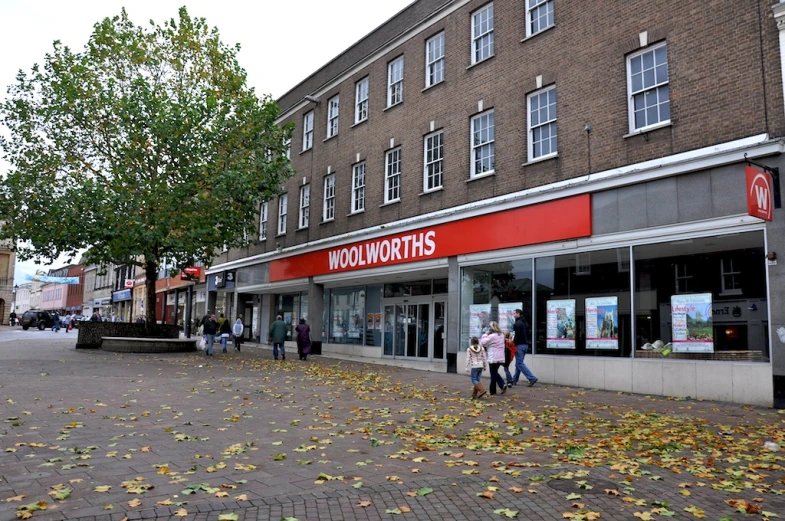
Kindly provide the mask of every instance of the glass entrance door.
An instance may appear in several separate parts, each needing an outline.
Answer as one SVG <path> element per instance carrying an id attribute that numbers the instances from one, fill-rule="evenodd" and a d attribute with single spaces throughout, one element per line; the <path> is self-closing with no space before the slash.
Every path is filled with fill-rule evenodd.
<path id="1" fill-rule="evenodd" d="M 384 355 L 398 358 L 441 359 L 445 358 L 445 349 L 446 303 L 442 301 L 433 302 L 429 301 L 412 302 L 408 301 L 394 302 L 385 302 L 384 308 L 383 337 L 383 343 Z"/>

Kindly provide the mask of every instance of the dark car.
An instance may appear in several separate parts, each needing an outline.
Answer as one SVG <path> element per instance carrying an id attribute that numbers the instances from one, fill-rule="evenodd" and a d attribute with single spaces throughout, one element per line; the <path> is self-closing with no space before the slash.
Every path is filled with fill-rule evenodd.
<path id="1" fill-rule="evenodd" d="M 54 325 L 54 319 L 52 315 L 46 311 L 30 310 L 24 313 L 21 318 L 21 325 L 25 331 L 31 327 L 36 327 L 40 330 L 53 327 Z"/>

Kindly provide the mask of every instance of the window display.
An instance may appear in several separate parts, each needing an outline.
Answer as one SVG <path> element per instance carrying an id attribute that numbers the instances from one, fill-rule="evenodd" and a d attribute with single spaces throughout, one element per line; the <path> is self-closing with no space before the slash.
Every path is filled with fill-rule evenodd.
<path id="1" fill-rule="evenodd" d="M 352 344 L 364 344 L 365 334 L 365 301 L 366 291 L 364 287 L 360 288 L 335 289 L 330 291 L 331 301 L 330 307 L 329 338 L 329 343 Z"/>

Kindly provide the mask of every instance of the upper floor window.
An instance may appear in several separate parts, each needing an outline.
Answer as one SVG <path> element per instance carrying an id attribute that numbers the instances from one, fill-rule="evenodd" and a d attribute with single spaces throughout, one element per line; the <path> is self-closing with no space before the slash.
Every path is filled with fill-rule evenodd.
<path id="1" fill-rule="evenodd" d="M 494 55 L 494 38 L 493 27 L 494 23 L 493 16 L 493 4 L 491 3 L 472 14 L 472 64 L 480 62 Z"/>
<path id="2" fill-rule="evenodd" d="M 385 191 L 384 202 L 387 203 L 398 201 L 400 200 L 401 180 L 401 149 L 400 147 L 386 153 L 385 184 Z"/>
<path id="3" fill-rule="evenodd" d="M 301 187 L 300 190 L 299 221 L 299 228 L 305 228 L 309 226 L 309 218 L 310 214 L 309 210 L 310 206 L 310 184 Z"/>
<path id="4" fill-rule="evenodd" d="M 356 83 L 355 108 L 355 124 L 359 123 L 368 119 L 369 81 L 367 77 Z"/>
<path id="5" fill-rule="evenodd" d="M 667 47 L 664 42 L 654 47 L 631 55 L 627 59 L 630 127 L 631 133 L 658 124 L 670 122 L 669 81 L 667 53 Z"/>
<path id="6" fill-rule="evenodd" d="M 314 113 L 315 112 L 311 111 L 304 115 L 303 122 L 303 151 L 311 149 L 313 145 L 313 133 Z"/>
<path id="7" fill-rule="evenodd" d="M 741 273 L 738 260 L 731 257 L 721 258 L 721 291 L 720 295 L 738 295 L 742 294 L 741 279 Z"/>
<path id="8" fill-rule="evenodd" d="M 493 110 L 481 114 L 473 117 L 471 121 L 472 131 L 472 138 L 471 177 L 493 173 L 495 169 L 495 143 L 494 114 Z"/>
<path id="9" fill-rule="evenodd" d="M 266 202 L 261 203 L 260 214 L 259 241 L 266 240 L 267 236 L 268 207 L 268 203 Z"/>
<path id="10" fill-rule="evenodd" d="M 279 204 L 278 235 L 285 234 L 286 232 L 287 224 L 286 222 L 287 218 L 288 194 L 282 194 L 279 198 Z"/>
<path id="11" fill-rule="evenodd" d="M 327 138 L 335 136 L 338 132 L 339 103 L 339 97 L 340 96 L 336 95 L 328 101 L 327 130 Z"/>
<path id="12" fill-rule="evenodd" d="M 554 25 L 554 0 L 527 0 L 527 36 L 533 35 Z"/>
<path id="13" fill-rule="evenodd" d="M 402 102 L 403 100 L 403 87 L 404 65 L 404 57 L 401 56 L 388 63 L 388 89 L 387 106 L 389 107 Z"/>
<path id="14" fill-rule="evenodd" d="M 352 185 L 351 214 L 365 210 L 365 187 L 366 167 L 366 163 L 364 162 L 354 165 L 352 179 L 353 177 Z"/>
<path id="15" fill-rule="evenodd" d="M 431 38 L 426 43 L 426 75 L 425 82 L 427 88 L 443 81 L 444 77 L 445 36 L 443 32 Z"/>
<path id="16" fill-rule="evenodd" d="M 529 161 L 557 154 L 556 99 L 556 90 L 554 85 L 545 89 L 536 92 L 528 96 L 528 133 Z"/>
<path id="17" fill-rule="evenodd" d="M 323 216 L 323 221 L 330 221 L 334 219 L 335 213 L 335 173 L 324 177 L 324 193 Z"/>
<path id="18" fill-rule="evenodd" d="M 692 282 L 693 276 L 689 273 L 688 263 L 680 263 L 678 262 L 674 264 L 675 276 L 675 293 L 679 294 L 688 293 L 692 290 Z"/>
<path id="19" fill-rule="evenodd" d="M 427 192 L 441 187 L 443 180 L 443 131 L 438 131 L 425 137 L 424 144 L 424 191 Z"/>
<path id="20" fill-rule="evenodd" d="M 284 143 L 285 149 L 285 156 L 287 159 L 291 159 L 291 138 L 287 138 Z"/>

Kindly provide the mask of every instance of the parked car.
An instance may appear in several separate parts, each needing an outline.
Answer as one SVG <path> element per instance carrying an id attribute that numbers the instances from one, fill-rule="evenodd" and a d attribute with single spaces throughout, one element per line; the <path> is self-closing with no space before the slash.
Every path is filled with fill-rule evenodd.
<path id="1" fill-rule="evenodd" d="M 28 310 L 21 316 L 21 324 L 24 330 L 27 330 L 31 327 L 36 327 L 40 330 L 47 328 L 52 328 L 54 325 L 54 317 L 46 311 L 34 310 Z"/>

